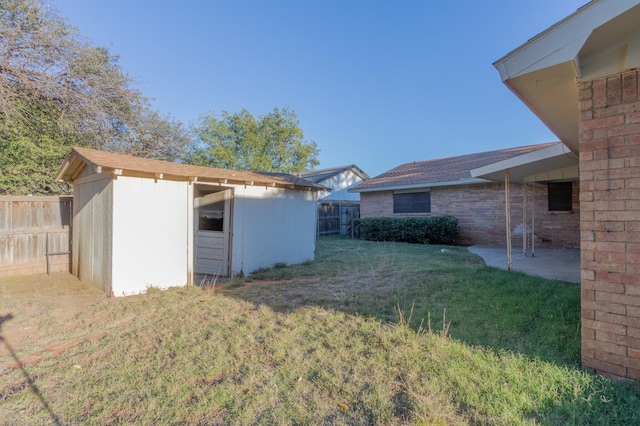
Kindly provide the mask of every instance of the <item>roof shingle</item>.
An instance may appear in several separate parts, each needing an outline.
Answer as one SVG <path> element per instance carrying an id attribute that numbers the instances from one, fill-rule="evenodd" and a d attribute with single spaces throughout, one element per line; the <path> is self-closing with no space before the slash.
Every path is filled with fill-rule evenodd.
<path id="1" fill-rule="evenodd" d="M 166 179 L 198 180 L 213 182 L 222 182 L 260 186 L 264 185 L 314 190 L 325 190 L 326 188 L 303 178 L 284 173 L 278 173 L 256 172 L 240 170 L 231 170 L 190 165 L 186 164 L 168 162 L 131 156 L 85 148 L 74 147 L 71 153 L 58 173 L 57 179 L 72 182 L 80 171 L 80 162 L 104 169 L 125 171 L 143 175 L 156 176 L 161 175 Z"/>
<path id="2" fill-rule="evenodd" d="M 398 187 L 407 187 L 423 185 L 449 183 L 462 183 L 467 180 L 476 181 L 472 177 L 470 171 L 477 168 L 551 146 L 559 142 L 546 143 L 458 156 L 407 163 L 401 165 L 385 172 L 369 180 L 361 182 L 354 188 L 354 192 L 361 192 L 375 190 L 392 189 Z"/>

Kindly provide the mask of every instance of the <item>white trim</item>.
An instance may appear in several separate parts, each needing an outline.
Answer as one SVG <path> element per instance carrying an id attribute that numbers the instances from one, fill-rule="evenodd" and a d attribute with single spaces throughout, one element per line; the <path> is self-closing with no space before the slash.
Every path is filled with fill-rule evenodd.
<path id="1" fill-rule="evenodd" d="M 575 152 L 579 151 L 579 112 L 577 80 L 591 80 L 635 68 L 640 65 L 640 35 L 637 30 L 640 22 L 640 0 L 594 0 L 493 63 L 503 82 L 561 141 L 572 148 Z"/>
<path id="2" fill-rule="evenodd" d="M 510 170 L 511 177 L 511 181 L 522 182 L 525 178 L 562 169 L 567 169 L 578 165 L 578 156 L 562 143 L 558 143 L 549 147 L 517 156 L 481 167 L 471 170 L 471 176 L 478 178 L 482 178 L 499 181 L 505 178 L 504 171 Z"/>
<path id="3" fill-rule="evenodd" d="M 456 181 L 433 182 L 404 185 L 392 185 L 362 189 L 354 188 L 349 190 L 349 192 L 359 192 L 357 193 L 369 192 L 392 191 L 410 189 L 421 189 L 419 188 L 429 189 L 435 187 L 454 186 L 474 184 L 490 183 L 490 180 L 479 178 L 469 178 Z"/>
<path id="4" fill-rule="evenodd" d="M 575 61 L 580 51 L 594 30 L 635 6 L 640 5 L 640 0 L 594 0 L 533 38 L 495 62 L 494 65 L 499 71 L 503 81 L 525 74 L 565 62 Z"/>

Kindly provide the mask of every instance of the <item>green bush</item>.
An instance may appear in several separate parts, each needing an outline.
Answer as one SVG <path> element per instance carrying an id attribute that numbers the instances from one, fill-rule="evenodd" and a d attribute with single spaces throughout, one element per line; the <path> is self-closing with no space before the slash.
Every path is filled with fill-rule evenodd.
<path id="1" fill-rule="evenodd" d="M 392 218 L 386 217 L 364 218 L 355 220 L 355 226 L 360 239 L 376 241 L 404 242 L 418 244 L 440 244 L 451 245 L 455 243 L 459 233 L 458 222 L 456 218 L 449 216 L 434 216 L 430 217 L 416 217 Z"/>

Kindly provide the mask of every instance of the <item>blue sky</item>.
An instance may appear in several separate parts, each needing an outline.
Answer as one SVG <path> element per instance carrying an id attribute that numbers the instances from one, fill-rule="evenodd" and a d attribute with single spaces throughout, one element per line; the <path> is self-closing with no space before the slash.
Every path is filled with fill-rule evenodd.
<path id="1" fill-rule="evenodd" d="M 320 149 L 320 168 L 356 164 L 372 177 L 403 163 L 558 140 L 503 84 L 492 63 L 585 4 L 587 0 L 466 0 L 462 1 L 410 0 L 403 1 L 273 0 L 210 0 L 152 1 L 130 0 L 51 0 L 61 15 L 98 45 L 105 46 L 120 57 L 122 68 L 138 82 L 138 86 L 156 110 L 189 124 L 205 113 L 238 112 L 245 107 L 255 116 L 267 114 L 275 107 L 288 107 L 296 111 L 306 139 L 315 141 Z"/>

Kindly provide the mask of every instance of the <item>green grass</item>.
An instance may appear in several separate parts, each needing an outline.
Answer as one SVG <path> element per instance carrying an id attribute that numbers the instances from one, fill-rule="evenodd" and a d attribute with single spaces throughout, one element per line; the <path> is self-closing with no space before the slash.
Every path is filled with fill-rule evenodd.
<path id="1" fill-rule="evenodd" d="M 489 268 L 462 247 L 441 252 L 442 247 L 329 239 L 320 239 L 315 261 L 302 265 L 273 268 L 207 291 L 198 288 L 176 289 L 133 297 L 98 301 L 71 320 L 57 324 L 66 340 L 106 332 L 104 339 L 81 344 L 24 370 L 0 371 L 0 416 L 6 424 L 47 424 L 57 419 L 63 424 L 458 424 L 518 425 L 523 424 L 634 424 L 640 413 L 640 387 L 618 384 L 579 369 L 579 286 Z M 17 319 L 24 299 L 8 295 L 0 299 L 0 315 L 10 308 Z"/>

